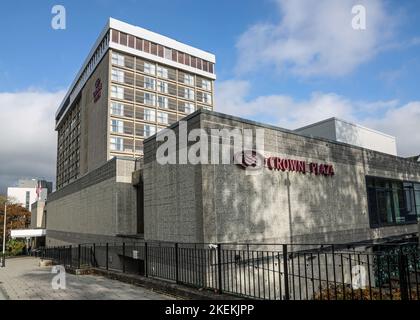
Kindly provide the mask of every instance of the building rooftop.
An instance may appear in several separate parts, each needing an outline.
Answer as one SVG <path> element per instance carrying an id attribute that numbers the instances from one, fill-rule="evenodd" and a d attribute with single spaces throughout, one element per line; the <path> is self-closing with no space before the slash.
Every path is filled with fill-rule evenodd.
<path id="1" fill-rule="evenodd" d="M 112 42 L 108 32 L 111 29 L 115 30 L 159 44 L 189 55 L 199 58 L 214 64 L 216 61 L 215 55 L 206 51 L 194 47 L 143 28 L 129 24 L 113 18 L 109 18 L 105 26 L 98 37 L 79 71 L 75 77 L 60 105 L 55 114 L 57 128 L 63 116 L 71 105 L 103 57 L 110 48 L 126 52 L 130 54 L 143 56 L 147 59 L 153 59 L 157 61 L 162 60 L 162 63 L 203 75 L 212 79 L 216 79 L 214 72 L 212 73 L 200 70 L 193 70 L 193 68 L 171 60 L 151 55 L 127 46 Z"/>

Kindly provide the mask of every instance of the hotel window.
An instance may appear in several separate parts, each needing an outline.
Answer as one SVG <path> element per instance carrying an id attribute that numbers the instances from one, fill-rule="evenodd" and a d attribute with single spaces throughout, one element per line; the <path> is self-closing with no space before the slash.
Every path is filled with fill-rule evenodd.
<path id="1" fill-rule="evenodd" d="M 124 99 L 124 88 L 122 87 L 115 86 L 111 86 L 111 97 L 114 98 L 120 99 Z"/>
<path id="2" fill-rule="evenodd" d="M 155 90 L 156 88 L 156 84 L 155 79 L 147 77 L 144 77 L 144 88 L 151 90 Z"/>
<path id="3" fill-rule="evenodd" d="M 168 114 L 163 112 L 158 112 L 157 115 L 157 121 L 162 124 L 168 124 Z"/>
<path id="4" fill-rule="evenodd" d="M 155 65 L 151 63 L 145 62 L 144 63 L 144 72 L 148 74 L 155 75 Z"/>
<path id="5" fill-rule="evenodd" d="M 111 114 L 113 115 L 124 116 L 124 105 L 122 103 L 112 102 L 111 103 Z"/>
<path id="6" fill-rule="evenodd" d="M 123 121 L 111 119 L 111 124 L 110 131 L 116 133 L 124 133 L 124 125 Z"/>
<path id="7" fill-rule="evenodd" d="M 167 95 L 168 91 L 168 83 L 167 83 L 163 81 L 157 81 L 157 91 L 159 92 L 166 93 Z"/>
<path id="8" fill-rule="evenodd" d="M 118 42 L 122 45 L 127 46 L 127 34 L 126 34 L 122 32 L 120 32 L 120 42 Z"/>
<path id="9" fill-rule="evenodd" d="M 194 76 L 189 74 L 184 74 L 184 82 L 183 80 L 184 84 L 186 84 L 192 86 L 194 86 Z"/>
<path id="10" fill-rule="evenodd" d="M 124 66 L 125 64 L 124 59 L 126 58 L 122 55 L 117 53 L 112 53 L 112 64 L 120 66 Z"/>
<path id="11" fill-rule="evenodd" d="M 368 195 L 368 200 L 370 224 L 372 228 L 376 228 L 385 226 L 416 222 L 417 218 L 420 214 L 419 208 L 416 205 L 416 197 L 420 198 L 420 184 L 388 179 L 371 177 L 367 177 L 366 179 Z M 418 188 L 418 195 L 416 192 L 416 188 Z"/>
<path id="12" fill-rule="evenodd" d="M 115 69 L 112 69 L 111 77 L 112 81 L 123 82 L 124 82 L 124 71 Z"/>
<path id="13" fill-rule="evenodd" d="M 210 93 L 203 93 L 202 100 L 204 103 L 211 104 L 212 102 L 212 97 Z"/>
<path id="14" fill-rule="evenodd" d="M 157 76 L 161 78 L 166 78 L 167 80 L 168 76 L 168 69 L 164 67 L 160 66 L 157 66 Z"/>
<path id="15" fill-rule="evenodd" d="M 135 152 L 138 153 L 143 153 L 143 141 L 137 140 L 135 142 Z"/>
<path id="16" fill-rule="evenodd" d="M 110 149 L 113 151 L 123 151 L 124 145 L 123 138 L 113 137 L 111 137 L 110 140 Z"/>
<path id="17" fill-rule="evenodd" d="M 128 42 L 128 46 L 132 48 L 136 47 L 135 46 L 135 37 L 131 35 L 129 35 Z"/>
<path id="18" fill-rule="evenodd" d="M 194 90 L 188 88 L 184 88 L 180 87 L 178 88 L 179 96 L 190 100 L 194 100 Z"/>
<path id="19" fill-rule="evenodd" d="M 159 96 L 158 97 L 158 107 L 167 109 L 168 107 L 168 99 L 167 97 Z"/>
<path id="20" fill-rule="evenodd" d="M 149 137 L 156 133 L 156 127 L 151 125 L 144 125 L 144 137 Z"/>
<path id="21" fill-rule="evenodd" d="M 193 113 L 195 111 L 195 107 L 193 103 L 185 103 L 184 108 L 184 112 L 188 114 Z"/>
<path id="22" fill-rule="evenodd" d="M 211 89 L 211 82 L 208 80 L 202 79 L 201 82 L 201 87 L 202 89 L 210 91 Z"/>
<path id="23" fill-rule="evenodd" d="M 164 51 L 164 57 L 167 59 L 172 60 L 172 49 L 166 48 L 165 46 Z"/>
<path id="24" fill-rule="evenodd" d="M 150 109 L 146 109 L 145 107 L 144 112 L 144 120 L 147 121 L 154 122 L 155 120 L 155 111 Z"/>
<path id="25" fill-rule="evenodd" d="M 144 93 L 144 104 L 148 105 L 155 106 L 156 102 L 156 96 L 154 94 L 148 93 Z"/>

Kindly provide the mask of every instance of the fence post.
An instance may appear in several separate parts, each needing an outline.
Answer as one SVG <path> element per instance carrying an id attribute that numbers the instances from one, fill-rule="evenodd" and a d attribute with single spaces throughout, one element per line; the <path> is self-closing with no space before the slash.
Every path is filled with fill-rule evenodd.
<path id="1" fill-rule="evenodd" d="M 125 273 L 125 242 L 123 242 L 122 247 L 123 262 L 122 265 L 123 268 L 122 269 L 123 273 Z"/>
<path id="2" fill-rule="evenodd" d="M 221 248 L 221 244 L 218 244 L 217 247 L 217 253 L 218 271 L 218 293 L 221 294 L 223 290 L 222 289 L 222 263 L 221 258 L 222 260 Z"/>
<path id="3" fill-rule="evenodd" d="M 106 270 L 108 270 L 109 266 L 109 245 L 107 241 L 106 246 Z"/>
<path id="4" fill-rule="evenodd" d="M 288 257 L 287 244 L 283 244 L 283 257 L 284 275 L 284 280 L 285 296 L 285 300 L 290 300 L 289 288 L 289 284 L 288 265 Z"/>
<path id="5" fill-rule="evenodd" d="M 81 244 L 78 244 L 78 269 L 80 269 L 81 265 Z"/>
<path id="6" fill-rule="evenodd" d="M 406 264 L 405 257 L 402 251 L 402 248 L 400 247 L 398 258 L 399 279 L 401 295 L 401 300 L 408 300 L 408 290 L 407 283 Z"/>
<path id="7" fill-rule="evenodd" d="M 175 243 L 175 276 L 176 280 L 175 278 L 177 285 L 179 282 L 179 265 L 178 248 L 178 243 Z"/>
<path id="8" fill-rule="evenodd" d="M 96 267 L 96 245 L 97 244 L 93 243 L 93 264 L 92 262 L 93 267 Z"/>
<path id="9" fill-rule="evenodd" d="M 69 258 L 69 266 L 72 267 L 72 245 L 69 245 L 69 252 L 68 256 L 69 254 L 68 260 Z"/>
<path id="10" fill-rule="evenodd" d="M 145 277 L 148 277 L 148 246 L 146 241 L 144 244 L 144 273 Z"/>

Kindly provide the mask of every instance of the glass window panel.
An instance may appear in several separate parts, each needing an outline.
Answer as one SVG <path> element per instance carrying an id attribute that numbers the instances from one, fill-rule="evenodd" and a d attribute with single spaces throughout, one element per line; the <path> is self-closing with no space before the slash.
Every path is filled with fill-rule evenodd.
<path id="1" fill-rule="evenodd" d="M 158 56 L 160 57 L 164 57 L 164 47 L 162 45 L 158 45 Z"/>
<path id="2" fill-rule="evenodd" d="M 144 62 L 144 72 L 152 75 L 155 75 L 156 67 L 155 69 L 155 64 L 150 63 L 148 62 Z"/>
<path id="3" fill-rule="evenodd" d="M 196 68 L 196 58 L 195 57 L 191 57 L 191 67 Z"/>
<path id="4" fill-rule="evenodd" d="M 183 65 L 184 61 L 184 53 L 178 52 L 178 63 L 182 63 Z"/>
<path id="5" fill-rule="evenodd" d="M 112 81 L 123 82 L 124 82 L 124 71 L 115 69 L 112 69 L 111 76 Z"/>
<path id="6" fill-rule="evenodd" d="M 144 40 L 143 43 L 144 52 L 150 53 L 150 42 L 146 40 Z"/>
<path id="7" fill-rule="evenodd" d="M 120 32 L 120 44 L 126 46 L 127 46 L 127 34 L 122 32 Z"/>
<path id="8" fill-rule="evenodd" d="M 167 59 L 172 60 L 172 50 L 170 48 L 166 48 L 165 46 L 164 51 L 164 57 Z"/>
<path id="9" fill-rule="evenodd" d="M 128 42 L 128 46 L 132 48 L 136 47 L 135 46 L 135 37 L 131 35 L 129 35 Z"/>
<path id="10" fill-rule="evenodd" d="M 124 105 L 122 103 L 112 102 L 111 103 L 111 114 L 114 115 L 123 116 L 124 114 Z"/>
<path id="11" fill-rule="evenodd" d="M 119 31 L 116 30 L 112 30 L 112 42 L 117 43 L 119 43 Z"/>
<path id="12" fill-rule="evenodd" d="M 142 51 L 143 49 L 143 40 L 139 38 L 136 38 L 136 49 Z"/>
<path id="13" fill-rule="evenodd" d="M 116 53 L 112 53 L 112 64 L 120 66 L 124 66 L 125 64 L 125 57 L 123 55 Z"/>
<path id="14" fill-rule="evenodd" d="M 151 43 L 151 54 L 156 55 L 157 55 L 157 44 L 153 43 Z"/>

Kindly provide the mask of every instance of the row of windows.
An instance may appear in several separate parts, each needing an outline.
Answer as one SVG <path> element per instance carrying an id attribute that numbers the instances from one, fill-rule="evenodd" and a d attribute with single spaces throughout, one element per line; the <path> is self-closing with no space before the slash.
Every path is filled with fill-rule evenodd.
<path id="1" fill-rule="evenodd" d="M 133 152 L 133 150 L 137 153 L 142 153 L 143 151 L 143 141 L 124 138 L 112 136 L 110 138 L 110 148 L 111 152 Z"/>
<path id="2" fill-rule="evenodd" d="M 367 185 L 370 223 L 371 227 L 375 228 L 383 226 L 395 225 L 416 222 L 418 217 L 420 217 L 420 183 L 416 183 L 372 177 L 367 177 L 366 181 Z"/>
<path id="3" fill-rule="evenodd" d="M 151 106 L 158 106 L 163 108 L 167 107 L 169 102 L 168 97 L 160 96 L 153 93 L 140 91 L 136 91 L 135 96 L 135 101 L 138 103 L 145 104 Z M 208 104 L 212 104 L 212 95 L 208 93 L 201 92 L 197 92 L 197 96 L 194 90 L 187 88 L 182 87 L 178 87 L 178 97 L 192 101 L 196 101 Z M 134 90 L 130 89 L 121 86 L 115 85 L 111 85 L 111 98 L 123 100 L 134 101 Z M 158 92 L 172 94 L 168 89 L 167 84 L 158 82 Z M 154 81 L 150 81 L 145 87 L 152 90 L 157 87 Z"/>
<path id="4" fill-rule="evenodd" d="M 188 86 L 196 86 L 204 90 L 211 91 L 211 81 L 197 76 L 196 80 L 194 75 L 179 71 L 178 72 L 178 76 L 177 78 L 175 69 L 170 68 L 159 65 L 152 62 L 145 61 L 137 58 L 136 70 L 147 74 L 152 76 L 156 76 L 160 78 L 180 82 Z M 111 58 L 112 64 L 116 66 L 123 67 L 134 68 L 134 58 L 119 53 L 113 52 Z M 113 80 L 116 79 L 115 81 L 125 82 L 125 76 L 124 71 L 113 68 L 112 73 Z M 128 74 L 127 77 L 133 77 L 133 74 Z"/>
<path id="5" fill-rule="evenodd" d="M 210 73 L 214 73 L 214 64 L 210 62 L 170 48 L 139 38 L 129 35 L 125 33 L 114 30 L 112 30 L 112 42 L 116 43 L 154 55 L 176 62 Z"/>
<path id="6" fill-rule="evenodd" d="M 136 123 L 135 125 L 131 122 L 125 122 L 120 120 L 112 119 L 110 122 L 110 129 L 111 133 L 122 134 L 127 134 L 132 135 L 134 134 L 139 137 L 148 137 L 154 135 L 156 132 L 156 126 L 149 124 L 143 124 L 145 123 L 140 124 Z M 167 116 L 163 115 L 160 121 L 167 121 Z M 160 124 L 168 124 L 162 122 Z"/>
<path id="7" fill-rule="evenodd" d="M 123 117 L 132 118 L 134 117 L 138 119 L 147 120 L 146 113 L 151 111 L 155 112 L 155 109 L 151 109 L 144 107 L 136 107 L 118 102 L 112 100 L 110 107 L 110 114 L 113 115 Z M 177 109 L 175 101 L 169 101 L 166 97 L 162 97 L 158 96 L 157 105 L 159 108 L 176 111 Z M 194 112 L 196 108 L 193 103 L 185 102 L 178 102 L 178 111 L 183 113 L 190 114 Z M 154 121 L 153 119 L 149 121 Z M 211 108 L 208 109 L 211 110 Z"/>

